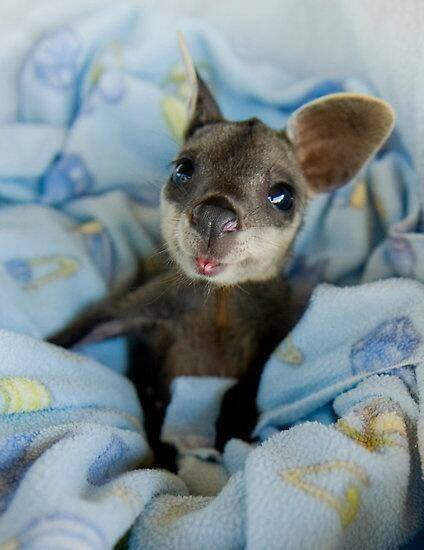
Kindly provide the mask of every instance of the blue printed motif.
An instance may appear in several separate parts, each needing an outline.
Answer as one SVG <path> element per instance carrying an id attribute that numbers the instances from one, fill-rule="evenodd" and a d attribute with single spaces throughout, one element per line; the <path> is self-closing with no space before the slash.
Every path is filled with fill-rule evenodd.
<path id="1" fill-rule="evenodd" d="M 118 103 L 125 97 L 126 91 L 124 76 L 123 72 L 119 69 L 113 68 L 109 68 L 105 69 L 99 66 L 98 70 L 99 74 L 95 76 L 91 92 L 85 97 L 79 114 L 86 115 L 90 115 L 94 112 L 95 106 L 95 98 L 99 97 L 105 102 L 113 105 Z"/>
<path id="2" fill-rule="evenodd" d="M 67 89 L 73 86 L 77 77 L 78 71 L 78 62 L 80 50 L 80 44 L 78 39 L 74 32 L 69 28 L 65 28 L 54 32 L 44 37 L 38 44 L 33 54 L 34 71 L 38 79 L 45 84 L 53 88 L 59 89 Z"/>
<path id="3" fill-rule="evenodd" d="M 332 205 L 339 208 L 342 207 L 348 207 L 350 204 L 350 200 L 353 189 L 353 182 L 348 182 L 350 183 L 344 185 L 338 189 L 335 190 L 330 193 Z"/>
<path id="4" fill-rule="evenodd" d="M 352 346 L 350 354 L 351 369 L 354 374 L 358 374 L 366 372 L 373 372 L 389 368 L 404 360 L 408 359 L 414 352 L 420 343 L 420 336 L 416 331 L 411 321 L 408 317 L 400 317 L 382 323 Z"/>
<path id="5" fill-rule="evenodd" d="M 113 284 L 116 274 L 118 260 L 114 243 L 106 227 L 99 223 L 94 222 L 93 224 L 86 224 L 94 229 L 85 232 L 83 224 L 80 230 L 84 237 L 89 254 L 93 262 L 101 275 L 109 286 Z"/>
<path id="6" fill-rule="evenodd" d="M 106 102 L 117 103 L 125 96 L 125 85 L 122 71 L 111 68 L 102 73 L 99 79 L 96 89 Z"/>
<path id="7" fill-rule="evenodd" d="M 393 269 L 395 276 L 410 277 L 414 278 L 416 261 L 416 256 L 412 246 L 407 238 L 400 236 L 395 236 L 390 238 L 386 246 L 385 253 L 385 258 L 387 263 Z"/>
<path id="8" fill-rule="evenodd" d="M 0 442 L 0 472 L 4 472 L 16 466 L 18 460 L 20 460 L 27 449 L 33 438 L 31 435 L 19 435 L 7 437 Z"/>
<path id="9" fill-rule="evenodd" d="M 391 375 L 398 376 L 409 388 L 412 392 L 417 393 L 417 382 L 415 370 L 414 366 L 406 366 L 391 370 L 390 373 Z"/>
<path id="10" fill-rule="evenodd" d="M 129 448 L 119 437 L 113 435 L 109 444 L 106 448 L 94 461 L 91 465 L 88 471 L 87 478 L 88 483 L 97 486 L 102 485 L 112 479 L 116 470 L 120 467 L 120 462 L 127 452 L 128 452 Z"/>
<path id="11" fill-rule="evenodd" d="M 109 547 L 102 533 L 95 524 L 84 518 L 68 513 L 53 513 L 36 519 L 12 542 L 16 543 L 15 547 L 24 550 L 32 550 L 60 548 L 78 548 L 86 550 L 97 550 Z"/>
<path id="12" fill-rule="evenodd" d="M 27 453 L 28 449 L 32 441 L 32 436 L 28 435 L 17 435 L 8 437 L 0 441 L 0 515 L 5 511 L 17 488 L 22 478 L 36 457 L 28 458 Z"/>
<path id="13" fill-rule="evenodd" d="M 59 157 L 41 181 L 41 195 L 40 200 L 45 204 L 57 204 L 83 195 L 91 190 L 94 185 L 94 178 L 86 167 L 82 158 L 75 154 L 68 154 Z"/>
<path id="14" fill-rule="evenodd" d="M 13 258 L 5 261 L 4 264 L 5 268 L 9 275 L 22 285 L 26 285 L 30 283 L 32 279 L 32 269 L 29 261 L 24 259 L 17 258 Z"/>

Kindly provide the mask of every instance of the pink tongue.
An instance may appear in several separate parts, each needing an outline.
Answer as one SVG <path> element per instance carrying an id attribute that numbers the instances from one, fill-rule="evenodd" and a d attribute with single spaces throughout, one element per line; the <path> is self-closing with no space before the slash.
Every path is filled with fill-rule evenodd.
<path id="1" fill-rule="evenodd" d="M 204 273 L 207 274 L 213 271 L 214 269 L 214 268 L 218 265 L 213 262 L 207 262 L 204 266 Z"/>
<path id="2" fill-rule="evenodd" d="M 196 262 L 200 270 L 203 274 L 209 274 L 214 271 L 214 269 L 220 264 L 208 258 L 202 257 L 198 257 L 200 258 L 196 258 Z"/>

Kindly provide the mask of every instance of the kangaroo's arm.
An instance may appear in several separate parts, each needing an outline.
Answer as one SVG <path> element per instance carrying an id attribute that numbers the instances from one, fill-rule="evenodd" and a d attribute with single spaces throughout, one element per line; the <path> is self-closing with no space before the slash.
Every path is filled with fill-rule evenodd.
<path id="1" fill-rule="evenodd" d="M 172 273 L 160 275 L 141 287 L 121 297 L 107 299 L 87 310 L 64 329 L 49 337 L 47 341 L 65 348 L 97 342 L 121 335 L 132 334 L 161 322 L 165 322 L 176 313 L 181 304 L 184 293 L 182 288 L 175 286 L 176 275 Z"/>

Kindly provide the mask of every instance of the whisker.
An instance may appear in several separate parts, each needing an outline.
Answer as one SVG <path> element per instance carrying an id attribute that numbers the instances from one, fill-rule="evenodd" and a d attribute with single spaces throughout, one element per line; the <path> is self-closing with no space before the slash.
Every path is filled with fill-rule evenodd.
<path id="1" fill-rule="evenodd" d="M 167 277 L 159 279 L 161 280 L 155 281 L 153 280 L 149 285 L 167 283 L 166 287 L 163 291 L 148 302 L 143 305 L 148 306 L 155 302 L 160 298 L 166 293 L 173 287 L 184 282 L 185 278 L 180 272 L 173 272 Z"/>
<path id="2" fill-rule="evenodd" d="M 210 296 L 211 292 L 211 284 L 208 282 L 206 282 L 206 284 L 204 287 L 204 294 L 203 307 L 205 307 L 208 300 Z"/>
<path id="3" fill-rule="evenodd" d="M 185 196 L 189 195 L 188 194 L 187 190 L 185 189 L 184 185 L 176 185 L 175 183 L 175 186 L 181 194 L 182 193 Z"/>
<path id="4" fill-rule="evenodd" d="M 164 246 L 154 253 L 146 258 L 143 259 L 143 261 L 148 261 L 158 256 L 166 253 L 169 252 L 168 246 L 166 245 L 164 245 Z"/>
<path id="5" fill-rule="evenodd" d="M 248 296 L 252 296 L 251 295 L 246 289 L 242 288 L 242 286 L 238 284 L 235 284 L 236 287 L 244 293 L 248 295 Z"/>
<path id="6" fill-rule="evenodd" d="M 282 250 L 282 246 L 279 244 L 272 241 L 268 239 L 257 235 L 254 235 L 250 237 L 250 238 L 266 244 L 271 244 L 269 245 L 273 246 L 279 250 Z"/>

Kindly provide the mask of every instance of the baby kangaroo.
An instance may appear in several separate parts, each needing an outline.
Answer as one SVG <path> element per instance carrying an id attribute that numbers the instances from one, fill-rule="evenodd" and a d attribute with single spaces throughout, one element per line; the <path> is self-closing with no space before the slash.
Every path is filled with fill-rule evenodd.
<path id="1" fill-rule="evenodd" d="M 369 96 L 347 93 L 330 95 L 306 104 L 291 116 L 285 130 L 274 130 L 256 118 L 238 122 L 225 121 L 210 91 L 197 73 L 182 39 L 181 46 L 191 91 L 188 122 L 183 145 L 173 164 L 173 170 L 162 191 L 162 235 L 175 268 L 121 298 L 104 302 L 78 319 L 69 327 L 50 340 L 67 348 L 76 344 L 99 341 L 122 334 L 131 335 L 146 346 L 154 362 L 148 370 L 142 354 L 137 358 L 139 387 L 150 385 L 157 400 L 163 409 L 169 398 L 169 385 L 174 378 L 181 375 L 233 377 L 240 381 L 226 395 L 218 428 L 218 447 L 231 436 L 247 437 L 256 417 L 255 396 L 260 372 L 265 362 L 299 317 L 299 308 L 281 274 L 302 221 L 308 198 L 317 193 L 331 191 L 349 181 L 386 140 L 394 124 L 394 112 L 386 102 Z"/>

